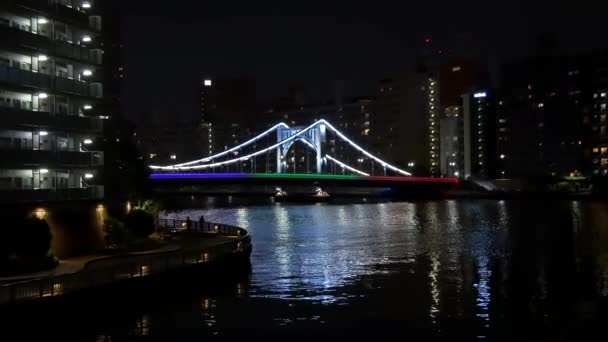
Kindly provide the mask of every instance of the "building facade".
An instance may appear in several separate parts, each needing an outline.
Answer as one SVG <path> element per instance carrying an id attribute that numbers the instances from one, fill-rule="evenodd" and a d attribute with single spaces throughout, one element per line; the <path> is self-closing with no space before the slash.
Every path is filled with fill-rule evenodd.
<path id="1" fill-rule="evenodd" d="M 608 92 L 608 50 L 604 50 L 593 54 L 591 57 L 590 68 L 589 72 L 591 76 L 591 91 L 590 89 L 591 101 L 589 115 L 585 117 L 584 122 L 588 128 L 586 131 L 590 137 L 589 141 L 583 140 L 586 148 L 585 153 L 585 160 L 590 167 L 589 170 L 592 175 L 599 176 L 608 176 Z"/>
<path id="2" fill-rule="evenodd" d="M 213 78 L 203 78 L 200 82 L 199 102 L 200 106 L 203 149 L 206 155 L 212 155 L 218 153 L 238 144 L 251 135 L 256 125 L 255 113 L 257 109 L 256 92 L 256 79 L 242 78 L 231 79 Z"/>
<path id="3" fill-rule="evenodd" d="M 2 198 L 17 201 L 40 201 L 102 198 L 104 192 L 97 175 L 104 163 L 103 142 L 103 120 L 111 114 L 97 106 L 104 101 L 103 72 L 102 21 L 101 10 L 95 1 L 75 1 L 9 0 L 0 4 L 0 116 L 0 189 Z"/>
<path id="4" fill-rule="evenodd" d="M 454 177 L 463 178 L 464 174 L 464 130 L 462 112 L 462 107 L 457 105 L 445 108 L 444 116 L 439 120 L 440 132 L 440 151 L 439 164 L 442 177 Z"/>
<path id="5" fill-rule="evenodd" d="M 584 130 L 584 117 L 588 111 L 590 94 L 589 89 L 590 85 L 586 57 L 580 56 L 564 56 L 540 55 L 503 66 L 500 95 L 497 105 L 498 121 L 498 147 L 500 176 L 504 178 L 530 178 L 546 176 L 565 176 L 583 171 L 584 166 L 583 150 Z"/>
<path id="6" fill-rule="evenodd" d="M 427 125 L 426 130 L 428 137 L 428 149 L 429 171 L 432 176 L 453 177 L 456 172 L 460 177 L 464 177 L 464 162 L 463 151 L 464 146 L 463 135 L 463 107 L 462 95 L 471 92 L 474 88 L 482 86 L 487 82 L 485 73 L 482 72 L 477 63 L 466 60 L 453 59 L 443 61 L 436 66 L 428 69 L 425 90 L 427 103 L 426 112 Z M 447 137 L 454 137 L 458 130 L 460 141 L 446 141 Z M 444 122 L 448 127 L 440 127 Z M 446 161 L 454 158 L 458 159 L 453 161 Z M 445 146 L 449 151 L 442 150 Z M 461 155 L 451 156 L 455 153 Z M 456 126 L 460 128 L 456 131 Z"/>
<path id="7" fill-rule="evenodd" d="M 432 147 L 426 143 L 431 141 L 431 136 L 427 137 L 428 127 L 434 124 L 429 121 L 429 109 L 433 100 L 430 98 L 436 96 L 435 90 L 430 90 L 428 81 L 425 73 L 414 71 L 398 74 L 391 78 L 381 80 L 378 85 L 376 113 L 372 121 L 373 129 L 373 138 L 372 143 L 374 151 L 380 156 L 403 168 L 414 172 L 418 175 L 425 175 L 428 168 L 432 161 L 428 161 L 428 152 Z M 438 122 L 434 134 L 439 135 Z"/>
<path id="8" fill-rule="evenodd" d="M 469 93 L 463 95 L 463 146 L 464 178 L 474 177 L 485 178 L 494 178 L 498 176 L 496 169 L 496 162 L 500 157 L 497 153 L 496 147 L 497 133 L 497 122 L 494 93 L 488 90 L 480 90 Z"/>

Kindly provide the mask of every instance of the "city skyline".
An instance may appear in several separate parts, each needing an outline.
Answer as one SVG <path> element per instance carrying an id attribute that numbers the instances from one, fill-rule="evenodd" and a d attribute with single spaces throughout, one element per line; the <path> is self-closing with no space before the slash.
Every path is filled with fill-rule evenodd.
<path id="1" fill-rule="evenodd" d="M 337 1 L 323 6 L 314 1 L 298 6 L 267 2 L 253 4 L 238 2 L 229 5 L 214 1 L 168 7 L 159 2 L 133 1 L 123 5 L 123 21 L 125 48 L 125 88 L 130 95 L 124 100 L 128 115 L 154 111 L 177 113 L 189 118 L 196 115 L 192 99 L 197 91 L 193 86 L 200 77 L 252 77 L 258 79 L 260 99 L 266 100 L 286 94 L 288 81 L 295 80 L 308 86 L 316 99 L 331 98 L 331 84 L 333 80 L 355 80 L 359 85 L 352 90 L 353 95 L 366 95 L 376 87 L 375 82 L 393 73 L 413 68 L 417 57 L 423 53 L 426 38 L 431 38 L 432 50 L 471 57 L 488 65 L 496 84 L 500 64 L 534 53 L 537 35 L 542 32 L 555 32 L 564 51 L 583 51 L 603 46 L 599 26 L 602 11 L 590 4 L 571 4 L 567 6 L 543 1 L 528 4 L 490 5 L 477 2 L 458 4 L 398 4 L 385 2 L 368 6 Z M 179 63 L 166 67 L 160 67 L 177 55 Z M 166 22 L 168 25 L 150 25 L 151 22 Z"/>

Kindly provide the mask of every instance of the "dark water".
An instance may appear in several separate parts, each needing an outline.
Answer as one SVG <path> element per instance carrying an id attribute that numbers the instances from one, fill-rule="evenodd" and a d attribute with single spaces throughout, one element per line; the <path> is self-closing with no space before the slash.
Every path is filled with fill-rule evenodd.
<path id="1" fill-rule="evenodd" d="M 431 202 L 324 205 L 270 205 L 183 211 L 166 215 L 196 218 L 203 213 L 207 220 L 237 225 L 248 229 L 253 237 L 252 269 L 239 280 L 218 285 L 214 289 L 188 290 L 177 298 L 162 292 L 144 305 L 126 305 L 81 329 L 82 340 L 110 341 L 137 339 L 143 340 L 200 341 L 208 337 L 293 336 L 391 336 L 414 339 L 505 340 L 530 339 L 559 341 L 585 339 L 602 330 L 608 322 L 608 204 L 576 201 L 519 201 L 451 200 Z"/>

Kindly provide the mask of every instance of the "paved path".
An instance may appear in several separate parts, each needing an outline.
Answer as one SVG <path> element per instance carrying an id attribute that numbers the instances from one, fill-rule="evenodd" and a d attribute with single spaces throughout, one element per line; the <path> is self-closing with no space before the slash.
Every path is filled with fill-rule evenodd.
<path id="1" fill-rule="evenodd" d="M 141 256 L 171 252 L 182 250 L 184 251 L 205 249 L 212 247 L 231 241 L 236 237 L 210 233 L 208 234 L 177 236 L 171 240 L 168 244 L 158 249 L 120 254 L 109 255 L 107 254 L 98 254 L 82 256 L 60 260 L 58 266 L 51 270 L 28 274 L 9 277 L 0 277 L 0 284 L 5 284 L 18 282 L 41 278 L 54 277 L 75 273 L 81 271 L 90 263 L 96 261 L 93 267 L 104 267 L 117 261 L 117 257 L 130 256 Z M 98 262 L 104 259 L 115 259 L 105 262 Z"/>

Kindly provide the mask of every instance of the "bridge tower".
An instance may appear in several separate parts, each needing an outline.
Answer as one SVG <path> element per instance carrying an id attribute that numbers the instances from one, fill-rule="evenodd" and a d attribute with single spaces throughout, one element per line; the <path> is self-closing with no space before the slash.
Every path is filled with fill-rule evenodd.
<path id="1" fill-rule="evenodd" d="M 316 151 L 316 166 L 318 174 L 322 173 L 322 165 L 323 161 L 322 156 L 322 144 L 325 140 L 326 126 L 321 123 L 316 125 L 313 129 L 310 129 L 296 139 L 277 147 L 276 151 L 277 155 L 276 157 L 277 173 L 282 173 L 287 164 L 286 157 L 290 147 L 297 141 L 301 141 L 308 145 Z M 297 134 L 306 127 L 292 127 L 288 128 L 282 127 L 277 127 L 277 144 Z"/>

